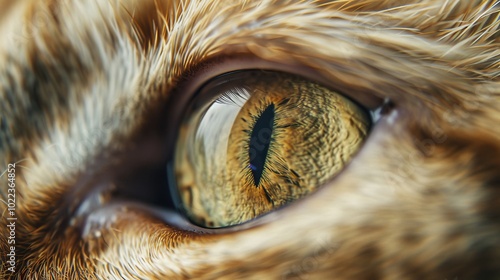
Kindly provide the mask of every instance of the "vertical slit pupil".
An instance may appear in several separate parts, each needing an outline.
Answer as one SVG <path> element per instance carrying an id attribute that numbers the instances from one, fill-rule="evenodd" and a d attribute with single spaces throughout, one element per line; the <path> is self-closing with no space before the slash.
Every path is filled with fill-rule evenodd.
<path id="1" fill-rule="evenodd" d="M 262 175 L 264 168 L 272 137 L 274 124 L 275 112 L 275 106 L 271 103 L 261 114 L 256 121 L 251 134 L 250 141 L 249 149 L 250 167 L 253 175 L 255 186 L 259 186 Z"/>

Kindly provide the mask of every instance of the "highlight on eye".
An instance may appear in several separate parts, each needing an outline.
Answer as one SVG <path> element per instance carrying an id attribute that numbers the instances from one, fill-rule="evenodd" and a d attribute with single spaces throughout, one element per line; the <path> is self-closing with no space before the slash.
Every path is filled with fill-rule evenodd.
<path id="1" fill-rule="evenodd" d="M 175 181 L 173 193 L 178 193 L 177 205 L 192 222 L 200 226 L 214 228 L 235 225 L 245 222 L 305 196 L 315 190 L 342 170 L 345 165 L 358 150 L 366 137 L 371 124 L 370 118 L 363 108 L 344 96 L 316 83 L 294 75 L 277 72 L 253 70 L 228 73 L 213 79 L 202 87 L 188 109 L 180 127 L 173 165 Z"/>

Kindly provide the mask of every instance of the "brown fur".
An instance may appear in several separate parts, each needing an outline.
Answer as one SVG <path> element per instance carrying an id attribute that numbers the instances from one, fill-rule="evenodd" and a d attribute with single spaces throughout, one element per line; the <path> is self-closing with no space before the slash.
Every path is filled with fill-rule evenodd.
<path id="1" fill-rule="evenodd" d="M 17 221 L 16 236 L 17 272 L 13 275 L 4 270 L 7 248 L 6 211 L 0 227 L 0 247 L 3 266 L 0 276 L 16 279 L 179 279 L 194 278 L 217 279 L 490 279 L 500 279 L 500 71 L 499 2 L 483 0 L 467 1 L 412 0 L 390 1 L 369 0 L 307 1 L 252 0 L 246 1 L 132 1 L 25 0 L 12 5 L 0 1 L 0 15 L 13 14 L 0 21 L 4 39 L 0 49 L 0 171 L 7 170 L 7 164 L 16 162 Z M 172 102 L 184 93 L 180 88 L 205 69 L 221 72 L 255 66 L 271 69 L 298 71 L 362 101 L 369 96 L 392 101 L 394 108 L 377 123 L 363 148 L 339 176 L 312 195 L 261 218 L 255 223 L 220 232 L 188 229 L 173 223 L 169 215 L 156 215 L 143 206 L 113 199 L 125 174 L 141 175 L 146 169 L 163 164 L 170 136 L 167 119 L 173 111 Z M 104 204 L 91 213 L 74 213 L 94 185 L 105 185 Z M 0 176 L 1 198 L 6 201 L 6 177 Z M 247 62 L 228 66 L 226 59 L 245 58 Z"/>

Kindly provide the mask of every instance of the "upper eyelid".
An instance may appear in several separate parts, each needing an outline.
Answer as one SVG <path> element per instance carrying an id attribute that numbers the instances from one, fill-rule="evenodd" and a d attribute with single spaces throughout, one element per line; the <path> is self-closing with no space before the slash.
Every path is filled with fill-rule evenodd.
<path id="1" fill-rule="evenodd" d="M 353 91 L 349 91 L 349 86 L 341 84 L 333 84 L 324 74 L 313 68 L 307 66 L 287 63 L 288 62 L 274 62 L 265 60 L 252 55 L 243 55 L 235 57 L 231 56 L 211 59 L 211 60 L 202 62 L 195 66 L 187 72 L 189 74 L 181 78 L 173 91 L 180 94 L 172 94 L 175 99 L 177 95 L 181 95 L 174 103 L 180 102 L 186 104 L 191 95 L 195 94 L 199 88 L 213 78 L 225 73 L 242 70 L 261 70 L 278 71 L 297 75 L 318 83 L 349 97 L 369 109 L 374 109 L 378 107 L 383 103 L 383 99 L 372 94 L 364 92 L 360 93 Z"/>

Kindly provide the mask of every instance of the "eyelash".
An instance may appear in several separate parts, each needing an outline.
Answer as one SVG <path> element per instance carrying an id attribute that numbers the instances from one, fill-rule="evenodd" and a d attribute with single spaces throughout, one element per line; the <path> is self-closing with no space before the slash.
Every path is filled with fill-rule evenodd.
<path id="1" fill-rule="evenodd" d="M 243 88 L 230 88 L 230 89 L 221 94 L 221 96 L 216 99 L 215 103 L 227 105 L 233 105 L 241 108 L 245 104 L 243 103 L 250 98 L 250 95 L 247 89 Z M 244 102 L 242 103 L 239 102 L 244 99 Z"/>

